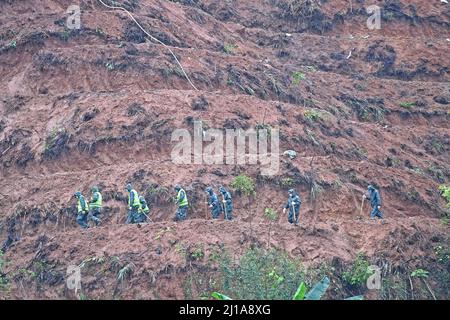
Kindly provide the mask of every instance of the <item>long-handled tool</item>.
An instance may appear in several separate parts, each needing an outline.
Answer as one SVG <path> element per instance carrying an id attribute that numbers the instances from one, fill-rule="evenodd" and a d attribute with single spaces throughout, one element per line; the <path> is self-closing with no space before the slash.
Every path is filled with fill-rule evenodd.
<path id="1" fill-rule="evenodd" d="M 297 220 L 295 209 L 295 206 L 291 203 L 290 202 L 290 206 L 293 212 L 293 217 L 294 221 L 293 219 L 295 225 L 298 225 Z"/>
<path id="2" fill-rule="evenodd" d="M 221 205 L 222 207 L 222 211 L 223 209 L 225 219 L 228 220 L 228 217 L 225 204 L 223 201 Z"/>
<path id="3" fill-rule="evenodd" d="M 221 207 L 224 213 L 224 216 L 225 220 L 228 220 L 228 216 L 227 215 L 225 202 L 226 202 L 224 195 L 222 194 L 223 201 L 221 203 Z"/>
<path id="4" fill-rule="evenodd" d="M 366 199 L 365 195 L 363 195 L 361 205 L 360 212 L 360 216 L 362 216 L 362 214 L 364 203 L 365 197 Z"/>
<path id="5" fill-rule="evenodd" d="M 147 221 L 150 221 L 150 219 L 148 215 L 144 212 L 141 213 L 147 218 Z"/>
<path id="6" fill-rule="evenodd" d="M 207 221 L 208 217 L 208 206 L 207 197 L 205 194 L 205 218 Z"/>
<path id="7" fill-rule="evenodd" d="M 26 227 L 26 225 L 28 216 L 25 212 L 24 218 L 23 216 L 22 224 L 21 228 L 20 237 L 22 240 L 22 237 L 24 230 Z"/>

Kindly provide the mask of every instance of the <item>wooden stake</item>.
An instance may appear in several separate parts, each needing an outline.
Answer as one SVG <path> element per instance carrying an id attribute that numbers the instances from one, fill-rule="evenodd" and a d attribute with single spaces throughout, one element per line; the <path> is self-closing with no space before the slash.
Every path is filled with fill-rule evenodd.
<path id="1" fill-rule="evenodd" d="M 362 200 L 360 212 L 360 216 L 362 216 L 362 212 L 363 210 L 365 197 L 362 197 Z"/>
<path id="2" fill-rule="evenodd" d="M 205 194 L 205 219 L 208 220 L 208 206 L 207 197 Z"/>
<path id="3" fill-rule="evenodd" d="M 66 219 L 63 219 L 63 231 L 65 234 L 66 228 Z"/>
<path id="4" fill-rule="evenodd" d="M 23 219 L 22 224 L 20 237 L 21 239 L 24 231 L 24 229 L 26 225 L 27 217 L 28 217 L 27 214 L 25 214 Z"/>

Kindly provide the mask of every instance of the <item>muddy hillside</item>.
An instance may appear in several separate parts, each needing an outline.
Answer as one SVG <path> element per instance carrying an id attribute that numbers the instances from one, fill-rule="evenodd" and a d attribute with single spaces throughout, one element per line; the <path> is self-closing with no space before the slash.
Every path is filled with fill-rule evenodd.
<path id="1" fill-rule="evenodd" d="M 361 294 L 366 299 L 449 299 L 450 267 L 449 204 L 443 193 L 450 183 L 450 5 L 437 0 L 247 0 L 177 0 L 77 1 L 81 12 L 79 29 L 69 24 L 71 0 L 0 0 L 0 269 L 0 299 L 166 299 L 211 298 L 211 292 L 219 291 L 236 298 L 290 298 L 301 280 L 309 287 L 326 275 L 332 280 L 325 299 L 339 299 Z M 279 173 L 265 176 L 260 165 L 240 164 L 175 164 L 170 156 L 176 142 L 170 141 L 174 129 L 185 129 L 193 134 L 195 121 L 201 121 L 204 130 L 279 128 Z M 75 190 L 90 198 L 93 185 L 98 186 L 103 196 L 102 225 L 83 229 L 77 224 Z M 213 220 L 205 207 L 205 187 L 228 187 L 234 199 L 234 221 Z M 149 202 L 151 223 L 126 225 L 128 182 Z M 366 201 L 361 210 L 361 198 L 370 183 L 380 190 L 384 220 L 369 220 L 370 204 Z M 291 225 L 282 211 L 291 187 L 302 196 L 299 226 Z M 174 185 L 184 186 L 190 203 L 187 221 L 175 222 Z M 66 285 L 68 266 L 80 266 L 83 286 L 76 292 Z M 366 287 L 369 264 L 380 268 L 381 286 L 373 290 Z M 369 29 L 367 7 L 378 6 L 380 29 Z M 104 5 L 125 7 L 152 39 L 122 10 L 109 8 Z M 258 287 L 259 283 L 276 282 L 271 293 Z"/>

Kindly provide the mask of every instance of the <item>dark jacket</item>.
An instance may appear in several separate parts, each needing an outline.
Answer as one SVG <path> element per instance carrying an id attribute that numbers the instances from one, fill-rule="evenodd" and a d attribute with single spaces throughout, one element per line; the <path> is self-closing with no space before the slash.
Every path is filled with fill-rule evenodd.
<path id="1" fill-rule="evenodd" d="M 214 192 L 210 192 L 209 195 L 208 205 L 212 205 L 214 207 L 220 206 L 220 203 L 217 196 Z"/>
<path id="2" fill-rule="evenodd" d="M 370 189 L 372 190 L 369 190 L 368 198 L 369 198 L 372 208 L 379 206 L 381 206 L 381 198 L 378 190 L 374 189 Z"/>
<path id="3" fill-rule="evenodd" d="M 285 207 L 287 209 L 293 210 L 291 209 L 293 208 L 298 209 L 300 206 L 302 202 L 300 197 L 298 194 L 294 194 L 291 196 L 289 196 L 287 203 Z"/>

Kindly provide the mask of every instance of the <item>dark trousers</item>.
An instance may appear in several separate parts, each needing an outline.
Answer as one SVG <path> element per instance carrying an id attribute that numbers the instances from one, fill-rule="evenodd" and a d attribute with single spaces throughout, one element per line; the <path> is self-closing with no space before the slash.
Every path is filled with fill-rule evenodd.
<path id="1" fill-rule="evenodd" d="M 96 225 L 99 225 L 101 221 L 99 217 L 101 213 L 101 208 L 97 207 L 92 207 L 94 208 L 90 208 L 90 219 L 95 222 Z"/>
<path id="2" fill-rule="evenodd" d="M 78 214 L 76 220 L 79 225 L 83 228 L 85 229 L 88 228 L 87 220 L 88 216 L 88 213 L 86 212 L 78 212 Z"/>
<path id="3" fill-rule="evenodd" d="M 232 203 L 226 203 L 225 206 L 225 219 L 230 220 L 234 219 L 233 218 L 232 213 L 233 208 L 232 207 Z"/>
<path id="4" fill-rule="evenodd" d="M 175 220 L 178 221 L 182 221 L 186 219 L 188 206 L 182 206 L 184 207 L 179 207 L 176 212 L 176 215 Z"/>
<path id="5" fill-rule="evenodd" d="M 128 214 L 126 221 L 126 224 L 134 223 L 138 223 L 140 220 L 140 215 L 137 207 L 132 207 Z"/>
<path id="6" fill-rule="evenodd" d="M 383 215 L 381 211 L 378 208 L 378 206 L 374 206 L 371 212 L 370 217 L 373 218 L 377 217 L 381 219 L 383 219 Z"/>
<path id="7" fill-rule="evenodd" d="M 222 207 L 218 204 L 214 205 L 213 206 L 211 209 L 212 218 L 214 219 L 218 219 L 222 211 Z"/>
<path id="8" fill-rule="evenodd" d="M 298 224 L 299 220 L 300 205 L 299 207 L 290 208 L 288 218 L 289 223 L 293 223 Z M 294 219 L 294 211 L 295 213 L 295 222 Z"/>

